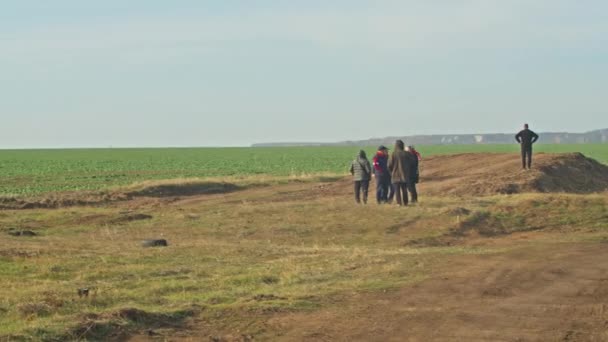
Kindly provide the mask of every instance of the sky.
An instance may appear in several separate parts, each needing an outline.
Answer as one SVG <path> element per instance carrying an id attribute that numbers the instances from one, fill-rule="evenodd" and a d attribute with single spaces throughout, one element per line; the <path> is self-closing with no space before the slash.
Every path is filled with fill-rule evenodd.
<path id="1" fill-rule="evenodd" d="M 0 148 L 195 146 L 244 146 L 254 143 L 283 141 L 324 142 L 422 134 L 515 132 L 527 121 L 535 131 L 562 131 L 579 132 L 608 127 L 608 2 L 603 0 L 399 0 L 308 0 L 304 1 L 264 0 L 115 0 L 93 1 L 71 0 L 4 0 L 0 16 Z"/>

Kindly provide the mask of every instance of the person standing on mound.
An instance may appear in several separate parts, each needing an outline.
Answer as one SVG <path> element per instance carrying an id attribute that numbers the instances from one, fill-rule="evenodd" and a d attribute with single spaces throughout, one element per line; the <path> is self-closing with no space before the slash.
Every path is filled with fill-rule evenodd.
<path id="1" fill-rule="evenodd" d="M 524 129 L 517 134 L 515 138 L 521 146 L 522 165 L 523 169 L 526 169 L 526 165 L 529 170 L 531 168 L 532 160 L 532 145 L 540 138 L 537 134 L 530 130 L 528 124 L 524 124 Z"/>
<path id="2" fill-rule="evenodd" d="M 361 203 L 361 197 L 360 199 L 361 191 L 363 194 L 363 203 L 366 204 L 367 203 L 369 183 L 371 176 L 372 171 L 370 163 L 366 156 L 365 151 L 361 150 L 358 155 L 351 163 L 350 171 L 353 176 L 354 183 L 355 199 L 356 203 Z"/>

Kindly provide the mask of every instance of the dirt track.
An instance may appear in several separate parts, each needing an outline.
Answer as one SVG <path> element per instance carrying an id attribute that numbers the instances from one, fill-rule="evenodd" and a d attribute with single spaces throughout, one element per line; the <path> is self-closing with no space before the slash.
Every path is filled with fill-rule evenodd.
<path id="1" fill-rule="evenodd" d="M 267 337 L 274 340 L 345 341 L 595 341 L 608 341 L 608 248 L 603 245 L 575 245 L 541 250 L 520 250 L 504 255 L 492 257 L 464 257 L 456 260 L 439 276 L 414 286 L 383 294 L 359 294 L 340 306 L 308 314 L 293 314 L 269 320 L 269 329 L 278 332 Z"/>

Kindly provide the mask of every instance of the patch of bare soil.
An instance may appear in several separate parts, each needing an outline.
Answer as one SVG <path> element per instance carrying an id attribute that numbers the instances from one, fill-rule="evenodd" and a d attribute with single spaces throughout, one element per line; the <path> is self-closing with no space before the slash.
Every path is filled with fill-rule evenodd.
<path id="1" fill-rule="evenodd" d="M 148 203 L 145 199 L 151 200 L 156 199 L 170 200 L 185 196 L 209 195 L 229 193 L 245 189 L 242 187 L 229 183 L 185 183 L 183 184 L 161 184 L 148 186 L 144 186 L 136 190 L 126 191 L 102 192 L 75 192 L 57 193 L 46 195 L 42 197 L 26 198 L 0 198 L 0 210 L 50 209 L 77 206 L 96 206 L 127 201 L 139 201 L 143 200 Z"/>
<path id="2" fill-rule="evenodd" d="M 59 193 L 48 195 L 44 197 L 28 198 L 0 198 L 0 210 L 49 209 L 55 209 L 65 207 L 95 205 L 130 200 L 131 197 L 122 193 L 103 193 L 81 192 L 72 192 L 68 193 Z"/>
<path id="3" fill-rule="evenodd" d="M 307 184 L 289 188 L 287 186 L 284 190 L 277 192 L 274 201 L 280 202 L 287 201 L 300 201 L 313 200 L 322 197 L 334 197 L 351 195 L 352 189 L 352 182 L 350 178 L 343 178 L 338 180 L 334 180 L 331 182 L 327 182 Z"/>
<path id="4" fill-rule="evenodd" d="M 546 226 L 537 226 L 533 225 L 529 226 L 514 225 L 504 224 L 499 217 L 488 211 L 481 211 L 471 212 L 463 208 L 457 208 L 449 212 L 453 214 L 458 213 L 463 213 L 457 216 L 459 220 L 456 225 L 441 235 L 434 236 L 417 239 L 408 242 L 405 244 L 418 247 L 423 246 L 429 247 L 446 246 L 450 246 L 474 243 L 477 238 L 486 238 L 506 236 L 516 233 L 535 231 L 544 229 Z"/>
<path id="5" fill-rule="evenodd" d="M 80 216 L 73 219 L 72 222 L 73 224 L 84 225 L 95 225 L 108 224 L 108 223 L 112 218 L 112 216 L 107 214 L 87 214 L 89 215 Z"/>
<path id="6" fill-rule="evenodd" d="M 481 195 L 508 194 L 528 192 L 537 192 L 546 193 L 551 192 L 584 193 L 602 192 L 608 190 L 608 166 L 602 164 L 579 153 L 559 154 L 547 154 L 541 153 L 534 155 L 533 170 L 521 170 L 521 160 L 519 154 L 489 153 L 470 153 L 464 154 L 429 157 L 421 162 L 421 175 L 420 192 L 424 194 L 441 195 Z"/>
<path id="7" fill-rule="evenodd" d="M 193 307 L 192 309 L 184 310 L 168 314 L 154 313 L 134 308 L 126 308 L 110 313 L 100 315 L 91 313 L 83 315 L 81 322 L 74 327 L 64 336 L 65 340 L 111 340 L 116 341 L 127 340 L 133 331 L 145 331 L 145 335 L 149 338 L 160 335 L 154 330 L 159 329 L 177 329 L 182 328 L 188 319 L 201 311 L 201 307 Z"/>
<path id="8" fill-rule="evenodd" d="M 269 340 L 300 341 L 603 341 L 608 340 L 608 251 L 605 245 L 590 244 L 524 251 L 520 250 L 501 256 L 466 256 L 454 261 L 432 279 L 400 290 L 383 293 L 358 294 L 338 306 L 310 313 L 294 313 L 276 316 L 267 322 L 267 335 L 260 338 Z"/>
<path id="9" fill-rule="evenodd" d="M 0 250 L 0 257 L 11 258 L 32 258 L 37 257 L 41 255 L 41 252 L 37 250 L 13 249 L 15 248 L 3 248 L 1 249 Z"/>
<path id="10" fill-rule="evenodd" d="M 149 197 L 161 197 L 184 196 L 190 196 L 212 194 L 220 194 L 234 192 L 242 189 L 242 187 L 229 183 L 222 183 L 208 182 L 206 183 L 200 183 L 168 184 L 162 184 L 144 187 L 144 188 L 126 193 L 127 196 L 140 197 L 140 196 Z"/>
<path id="11" fill-rule="evenodd" d="M 153 218 L 153 216 L 151 215 L 139 213 L 127 213 L 129 214 L 124 214 L 112 219 L 107 222 L 110 224 L 120 224 L 143 220 L 148 220 Z"/>

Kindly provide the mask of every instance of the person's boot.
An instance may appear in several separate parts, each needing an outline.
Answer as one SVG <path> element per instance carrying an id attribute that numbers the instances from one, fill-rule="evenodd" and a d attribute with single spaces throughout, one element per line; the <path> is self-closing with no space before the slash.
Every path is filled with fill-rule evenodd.
<path id="1" fill-rule="evenodd" d="M 410 202 L 413 204 L 414 204 L 418 203 L 418 199 L 417 194 L 416 196 L 412 196 L 412 198 Z"/>

